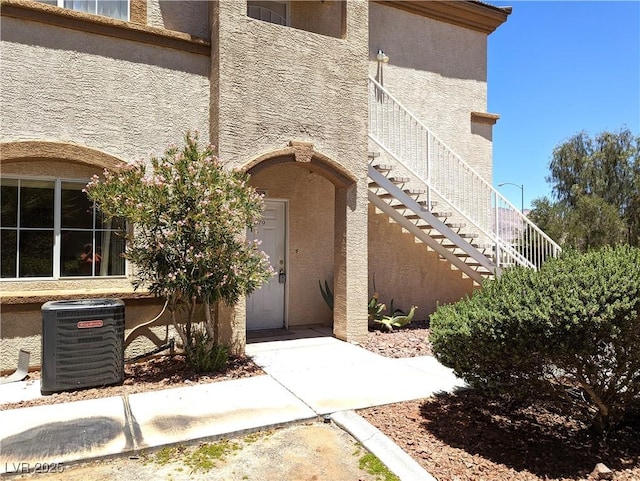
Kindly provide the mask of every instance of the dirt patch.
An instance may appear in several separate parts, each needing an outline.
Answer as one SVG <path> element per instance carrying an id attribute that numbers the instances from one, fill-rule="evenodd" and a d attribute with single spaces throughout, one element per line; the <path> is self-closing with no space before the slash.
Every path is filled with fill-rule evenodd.
<path id="1" fill-rule="evenodd" d="M 82 481 L 89 479 L 96 481 L 154 481 L 158 480 L 179 481 L 224 481 L 228 480 L 269 481 L 293 480 L 308 481 L 331 480 L 380 481 L 380 477 L 370 474 L 360 466 L 366 451 L 345 432 L 334 425 L 316 422 L 260 432 L 226 440 L 161 448 L 157 450 L 142 452 L 130 458 L 120 457 L 58 467 L 62 472 L 51 474 L 34 473 L 22 475 L 12 479 L 41 479 L 45 481 Z"/>
<path id="2" fill-rule="evenodd" d="M 640 480 L 640 425 L 629 423 L 610 435 L 606 443 L 591 435 L 586 426 L 559 415 L 542 405 L 516 406 L 500 400 L 490 399 L 475 391 L 466 391 L 453 395 L 444 395 L 429 399 L 371 408 L 358 412 L 366 419 L 390 437 L 438 480 L 534 481 L 541 480 L 585 480 L 600 461 L 615 472 L 612 479 L 618 481 Z"/>
<path id="3" fill-rule="evenodd" d="M 429 342 L 429 330 L 427 321 L 415 321 L 401 329 L 397 329 L 392 332 L 382 332 L 378 330 L 370 331 L 366 340 L 360 344 L 363 348 L 386 357 L 393 358 L 403 358 L 432 355 L 431 346 Z"/>

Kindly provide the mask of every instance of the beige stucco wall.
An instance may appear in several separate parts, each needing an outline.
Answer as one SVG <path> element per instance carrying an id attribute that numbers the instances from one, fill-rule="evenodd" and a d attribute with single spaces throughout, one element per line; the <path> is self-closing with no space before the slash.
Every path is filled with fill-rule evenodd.
<path id="1" fill-rule="evenodd" d="M 291 163 L 277 166 L 262 171 L 251 178 L 251 184 L 257 188 L 267 190 L 267 198 L 288 199 L 288 259 L 287 286 L 288 291 L 287 320 L 289 326 L 315 324 L 332 325 L 332 314 L 323 299 L 317 283 L 327 280 L 331 283 L 333 279 L 334 229 L 334 186 L 321 176 L 308 170 L 302 166 Z"/>
<path id="2" fill-rule="evenodd" d="M 368 35 L 367 25 L 368 1 L 357 0 L 348 3 L 346 10 L 346 39 L 341 39 L 259 21 L 246 17 L 246 2 L 218 2 L 214 7 L 214 30 L 212 36 L 212 72 L 219 71 L 219 79 L 212 79 L 212 121 L 211 125 L 212 143 L 218 146 L 221 159 L 241 167 L 261 155 L 285 148 L 291 140 L 311 142 L 315 151 L 321 153 L 354 176 L 358 180 L 350 189 L 335 189 L 335 208 L 333 250 L 333 264 L 336 281 L 336 307 L 334 311 L 334 332 L 340 337 L 354 339 L 366 335 L 367 268 L 366 263 L 367 200 L 366 194 L 367 132 L 367 107 L 366 90 Z M 292 314 L 292 318 L 307 318 L 316 314 L 319 299 L 314 305 L 304 306 L 305 314 Z M 307 265 L 301 277 L 317 283 L 315 267 Z M 289 263 L 290 270 L 297 261 L 294 257 Z M 313 216 L 315 211 L 311 208 L 306 215 Z"/>
<path id="3" fill-rule="evenodd" d="M 185 129 L 199 129 L 206 140 L 208 135 L 209 101 L 208 57 L 160 47 L 10 18 L 2 17 L 2 88 L 0 92 L 0 114 L 3 122 L 0 141 L 33 140 L 67 141 L 88 146 L 127 160 L 135 160 L 149 157 L 150 152 L 162 153 L 167 144 L 180 141 Z"/>
<path id="4" fill-rule="evenodd" d="M 41 359 L 42 303 L 29 304 L 3 305 L 0 314 L 0 373 L 15 370 L 17 364 L 19 349 L 30 351 L 30 366 L 34 368 L 41 365 Z M 162 304 L 153 299 L 136 300 L 132 299 L 125 299 L 125 337 L 136 325 L 154 318 L 161 312 Z M 163 343 L 173 337 L 179 344 L 179 337 L 171 325 L 167 312 L 150 328 L 157 338 Z M 154 349 L 155 345 L 147 336 L 140 336 L 125 350 L 125 360 Z"/>
<path id="5" fill-rule="evenodd" d="M 440 259 L 437 253 L 428 249 L 426 245 L 416 241 L 413 235 L 403 231 L 399 225 L 390 221 L 384 213 L 376 213 L 374 205 L 369 206 L 369 274 L 371 279 L 375 278 L 376 289 L 379 295 L 379 301 L 388 305 L 393 298 L 395 307 L 406 310 L 415 305 L 419 307 L 415 315 L 415 319 L 426 319 L 440 305 L 457 301 L 473 291 L 474 285 L 472 280 L 462 275 L 460 271 L 453 269 L 448 261 Z M 371 281 L 369 294 L 373 295 L 373 286 Z"/>
<path id="6" fill-rule="evenodd" d="M 25 141 L 66 143 L 88 147 L 126 161 L 148 159 L 151 153 L 161 154 L 169 143 L 180 142 L 185 129 L 199 129 L 205 142 L 209 136 L 209 57 L 101 35 L 98 35 L 2 16 L 2 62 L 0 98 L 1 142 Z M 39 365 L 41 304 L 46 299 L 112 296 L 120 293 L 134 297 L 129 279 L 121 278 L 87 280 L 0 281 L 2 304 L 0 311 L 0 370 L 15 369 L 18 349 L 25 348 L 31 350 L 31 365 Z M 99 165 L 90 166 L 47 158 L 47 160 L 27 159 L 14 163 L 3 160 L 0 171 L 4 175 L 30 175 L 85 179 L 102 170 Z M 159 301 L 127 299 L 127 329 L 154 316 L 163 305 Z M 128 356 L 152 348 L 152 342 L 142 338 L 126 351 Z M 24 303 L 28 299 L 37 299 L 36 303 Z M 164 326 L 158 332 L 164 334 Z"/>
<path id="7" fill-rule="evenodd" d="M 221 158 L 240 165 L 263 153 L 285 147 L 290 140 L 313 141 L 315 149 L 330 157 L 361 176 L 366 175 L 367 129 L 366 79 L 367 71 L 367 1 L 349 2 L 350 20 L 348 39 L 344 40 L 247 18 L 245 2 L 220 2 L 218 33 L 214 32 L 213 65 L 218 66 L 220 74 L 217 85 L 212 85 L 213 142 L 219 147 Z"/>
<path id="8" fill-rule="evenodd" d="M 197 37 L 208 39 L 211 33 L 209 17 L 209 2 L 205 1 L 191 0 L 147 0 L 147 24 L 153 26 L 190 34 Z"/>
<path id="9" fill-rule="evenodd" d="M 371 3 L 369 15 L 369 73 L 380 81 L 376 52 L 381 48 L 389 57 L 389 62 L 383 66 L 382 83 L 407 108 L 453 150 L 490 182 L 492 174 L 491 140 L 485 129 L 472 131 L 471 112 L 487 112 L 487 34 L 466 28 L 420 16 L 376 3 Z"/>
<path id="10" fill-rule="evenodd" d="M 457 299 L 472 289 L 471 281 L 463 277 L 385 219 L 369 214 L 367 196 L 367 73 L 377 74 L 376 52 L 380 47 L 392 58 L 384 68 L 384 84 L 461 156 L 490 179 L 491 171 L 491 126 L 472 126 L 470 112 L 486 110 L 486 35 L 362 0 L 348 1 L 339 25 L 331 12 L 339 3 L 298 2 L 292 12 L 303 28 L 313 17 L 314 9 L 324 9 L 326 22 L 315 25 L 328 36 L 247 18 L 245 1 L 206 2 L 175 2 L 151 0 L 147 5 L 148 24 L 212 39 L 212 57 L 10 18 L 2 17 L 2 84 L 0 106 L 3 123 L 0 141 L 53 140 L 86 145 L 125 160 L 148 158 L 150 152 L 161 153 L 167 143 L 179 141 L 184 129 L 197 128 L 218 147 L 222 159 L 237 168 L 263 154 L 284 148 L 291 141 L 305 141 L 359 180 L 350 189 L 338 189 L 302 165 L 282 165 L 259 172 L 252 180 L 255 186 L 269 190 L 269 196 L 289 199 L 290 212 L 288 324 L 331 323 L 331 315 L 321 297 L 316 281 L 336 277 L 336 310 L 355 322 L 338 326 L 344 338 L 366 315 L 366 303 L 373 273 L 384 301 L 393 296 L 399 306 L 419 305 L 421 318 L 439 302 Z M 228 314 L 233 318 L 228 338 L 243 343 L 242 302 Z M 26 325 L 40 322 L 39 306 L 32 306 Z M 52 167 L 34 163 L 30 167 L 45 175 Z M 12 343 L 7 355 L 12 366 L 18 344 Z M 45 283 L 35 288 L 45 291 L 53 283 Z M 26 286 L 0 285 L 13 290 Z"/>

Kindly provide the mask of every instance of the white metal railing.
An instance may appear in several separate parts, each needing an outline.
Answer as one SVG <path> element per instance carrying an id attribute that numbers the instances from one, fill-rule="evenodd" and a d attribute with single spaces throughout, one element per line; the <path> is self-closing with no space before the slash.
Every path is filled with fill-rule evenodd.
<path id="1" fill-rule="evenodd" d="M 547 258 L 557 256 L 561 248 L 505 198 L 413 115 L 378 82 L 370 76 L 369 81 L 369 137 L 405 168 L 426 187 L 429 202 L 434 199 L 445 202 L 468 222 L 474 225 L 492 244 L 494 261 L 499 268 L 517 265 L 538 268 Z"/>

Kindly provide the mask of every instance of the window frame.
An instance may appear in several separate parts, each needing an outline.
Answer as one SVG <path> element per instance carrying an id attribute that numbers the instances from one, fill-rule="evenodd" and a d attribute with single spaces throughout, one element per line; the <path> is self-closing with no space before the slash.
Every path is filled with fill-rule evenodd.
<path id="1" fill-rule="evenodd" d="M 96 7 L 96 13 L 86 12 L 82 10 L 78 10 L 65 6 L 64 4 L 66 0 L 50 0 L 51 2 L 55 1 L 57 7 L 66 9 L 67 10 L 75 11 L 91 15 L 95 15 L 108 18 L 129 22 L 131 21 L 131 0 L 127 0 L 127 14 L 125 19 L 120 18 L 102 14 L 97 12 L 97 6 L 98 2 L 105 0 L 87 0 L 95 3 Z M 47 3 L 46 1 L 36 0 L 36 2 L 51 5 L 51 3 Z"/>
<path id="2" fill-rule="evenodd" d="M 61 262 L 62 246 L 62 183 L 74 183 L 86 185 L 90 179 L 63 177 L 24 175 L 3 175 L 2 179 L 22 181 L 41 181 L 54 183 L 54 200 L 53 245 L 52 276 L 19 276 L 19 265 L 17 261 L 16 277 L 0 277 L 0 282 L 64 281 L 69 280 L 95 280 L 124 279 L 129 277 L 129 262 L 124 259 L 124 270 L 123 274 L 99 276 L 94 272 L 90 275 L 62 276 L 62 266 Z M 95 244 L 95 233 L 104 231 L 95 227 L 96 211 L 94 207 L 93 214 L 93 226 L 91 230 L 94 244 Z M 15 227 L 16 232 L 31 230 L 45 230 L 45 228 L 21 228 L 19 224 Z M 11 227 L 4 228 L 0 224 L 0 230 L 9 230 L 15 228 Z M 128 233 L 130 226 L 126 224 L 123 232 Z M 17 259 L 20 254 L 18 241 L 17 252 Z M 21 207 L 18 196 L 18 208 Z M 120 229 L 108 229 L 114 232 Z M 18 219 L 21 213 L 17 211 Z"/>
<path id="3" fill-rule="evenodd" d="M 276 10 L 260 5 L 251 5 L 251 0 L 247 0 L 247 11 L 246 13 L 247 17 L 256 20 L 281 26 L 290 27 L 291 25 L 291 20 L 290 16 L 291 12 L 290 4 L 290 0 L 255 0 L 261 3 L 273 3 L 283 5 L 285 9 L 285 14 L 283 18 Z M 255 7 L 267 10 L 274 14 L 275 14 L 284 19 L 285 23 L 284 25 L 266 20 L 264 20 L 250 16 L 249 11 L 250 7 Z"/>

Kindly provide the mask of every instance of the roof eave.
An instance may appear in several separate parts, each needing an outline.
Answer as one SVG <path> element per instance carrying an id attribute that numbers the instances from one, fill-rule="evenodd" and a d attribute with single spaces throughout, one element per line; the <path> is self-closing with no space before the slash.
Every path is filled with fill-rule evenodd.
<path id="1" fill-rule="evenodd" d="M 460 26 L 485 33 L 490 34 L 506 21 L 512 10 L 511 7 L 498 7 L 478 1 L 432 0 L 427 1 L 419 0 L 372 0 L 377 3 L 400 9 L 437 20 Z"/>

